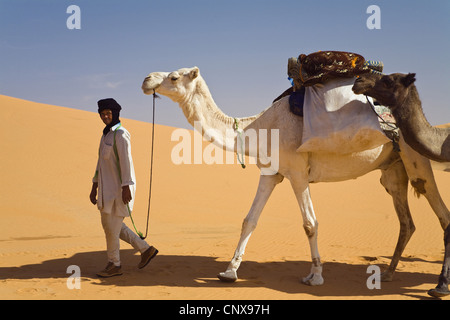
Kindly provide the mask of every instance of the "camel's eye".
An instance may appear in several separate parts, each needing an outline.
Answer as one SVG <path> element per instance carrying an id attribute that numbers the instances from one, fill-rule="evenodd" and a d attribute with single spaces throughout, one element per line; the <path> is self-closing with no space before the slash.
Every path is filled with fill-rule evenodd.
<path id="1" fill-rule="evenodd" d="M 177 81 L 180 77 L 179 73 L 177 72 L 173 72 L 169 74 L 168 77 L 171 81 Z"/>

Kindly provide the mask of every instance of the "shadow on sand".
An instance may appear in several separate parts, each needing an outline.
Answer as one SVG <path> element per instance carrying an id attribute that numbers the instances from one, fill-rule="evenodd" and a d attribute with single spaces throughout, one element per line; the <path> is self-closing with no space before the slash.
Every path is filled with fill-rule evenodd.
<path id="1" fill-rule="evenodd" d="M 309 273 L 311 264 L 307 261 L 262 262 L 248 261 L 243 261 L 238 274 L 240 279 L 234 283 L 223 283 L 216 278 L 217 273 L 226 269 L 228 262 L 218 261 L 215 257 L 199 256 L 157 255 L 146 268 L 140 270 L 136 267 L 140 259 L 139 255 L 133 250 L 121 250 L 122 268 L 124 272 L 124 276 L 105 279 L 100 279 L 94 274 L 105 265 L 105 251 L 99 251 L 78 253 L 70 257 L 48 260 L 41 263 L 24 265 L 19 267 L 0 267 L 0 280 L 26 279 L 66 279 L 71 275 L 66 272 L 68 266 L 75 265 L 80 267 L 82 281 L 96 279 L 94 285 L 114 285 L 118 287 L 144 286 L 164 286 L 214 288 L 237 288 L 262 287 L 290 294 L 302 293 L 317 297 L 343 297 L 348 296 L 366 298 L 389 295 L 401 295 L 421 299 L 425 299 L 423 290 L 413 288 L 425 283 L 437 283 L 438 275 L 426 273 L 414 273 L 397 271 L 392 282 L 381 282 L 381 289 L 368 289 L 366 283 L 369 276 L 367 272 L 368 264 L 351 264 L 336 262 L 324 262 L 323 273 L 326 282 L 322 286 L 312 287 L 300 283 L 300 277 L 305 276 Z M 419 260 L 404 258 L 405 263 Z M 441 261 L 430 262 L 440 264 Z"/>

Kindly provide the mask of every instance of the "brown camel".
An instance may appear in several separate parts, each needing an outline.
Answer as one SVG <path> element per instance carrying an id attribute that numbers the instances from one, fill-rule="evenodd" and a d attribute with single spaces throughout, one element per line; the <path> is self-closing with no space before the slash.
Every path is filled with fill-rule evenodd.
<path id="1" fill-rule="evenodd" d="M 381 76 L 376 74 L 369 74 L 363 75 L 356 80 L 352 90 L 358 94 L 364 94 L 372 97 L 382 104 L 390 108 L 405 140 L 415 151 L 432 160 L 442 162 L 450 162 L 450 129 L 438 128 L 430 125 L 423 112 L 418 92 L 414 84 L 415 78 L 415 73 L 406 74 L 396 73 L 394 74 Z"/>
<path id="2" fill-rule="evenodd" d="M 382 104 L 390 108 L 404 139 L 415 151 L 432 160 L 444 162 L 445 161 L 450 161 L 450 129 L 439 128 L 431 126 L 424 115 L 418 92 L 414 84 L 415 78 L 415 73 L 406 74 L 394 73 L 396 74 L 386 75 L 367 74 L 360 77 L 356 80 L 352 90 L 357 94 L 363 94 L 372 97 Z M 445 228 L 444 238 L 445 252 L 443 267 L 436 288 L 427 291 L 431 296 L 438 297 L 449 295 L 448 286 L 450 282 L 450 225 Z"/>

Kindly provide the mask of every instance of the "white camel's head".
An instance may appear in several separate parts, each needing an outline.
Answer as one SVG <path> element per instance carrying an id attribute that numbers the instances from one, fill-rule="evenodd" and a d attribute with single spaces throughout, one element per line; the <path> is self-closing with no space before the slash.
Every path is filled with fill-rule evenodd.
<path id="1" fill-rule="evenodd" d="M 155 92 L 164 95 L 177 102 L 187 96 L 195 89 L 197 81 L 200 75 L 199 68 L 195 67 L 191 68 L 184 68 L 171 72 L 154 72 L 149 74 L 144 80 L 142 85 L 142 89 L 145 94 L 149 95 Z"/>

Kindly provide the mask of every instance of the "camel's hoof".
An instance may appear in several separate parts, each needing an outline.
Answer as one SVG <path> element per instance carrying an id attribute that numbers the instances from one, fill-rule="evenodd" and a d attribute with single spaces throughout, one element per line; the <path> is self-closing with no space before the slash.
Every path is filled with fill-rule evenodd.
<path id="1" fill-rule="evenodd" d="M 217 276 L 221 281 L 226 282 L 234 282 L 238 279 L 236 271 L 232 270 L 227 270 L 226 272 L 222 272 L 217 275 Z"/>
<path id="2" fill-rule="evenodd" d="M 426 293 L 431 296 L 437 298 L 446 297 L 444 296 L 450 295 L 450 291 L 448 289 L 444 289 L 436 287 L 437 288 L 431 289 Z"/>
<path id="3" fill-rule="evenodd" d="M 393 273 L 386 271 L 382 273 L 381 274 L 380 278 L 381 282 L 391 282 L 393 279 Z"/>
<path id="4" fill-rule="evenodd" d="M 319 274 L 310 273 L 307 277 L 306 277 L 302 279 L 302 283 L 303 283 L 310 286 L 318 286 L 323 284 L 324 282 L 324 281 L 323 277 Z"/>

